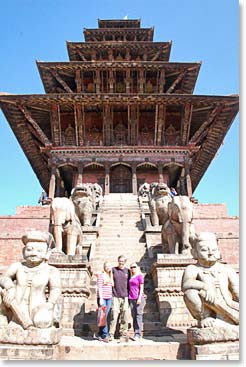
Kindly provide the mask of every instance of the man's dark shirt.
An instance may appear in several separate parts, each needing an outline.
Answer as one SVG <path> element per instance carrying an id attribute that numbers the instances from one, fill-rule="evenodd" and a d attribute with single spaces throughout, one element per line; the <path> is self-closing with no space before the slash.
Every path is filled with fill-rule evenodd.
<path id="1" fill-rule="evenodd" d="M 128 268 L 121 269 L 118 267 L 114 267 L 113 270 L 114 285 L 113 290 L 113 296 L 119 298 L 124 297 L 128 297 L 128 283 L 130 276 L 130 272 Z"/>

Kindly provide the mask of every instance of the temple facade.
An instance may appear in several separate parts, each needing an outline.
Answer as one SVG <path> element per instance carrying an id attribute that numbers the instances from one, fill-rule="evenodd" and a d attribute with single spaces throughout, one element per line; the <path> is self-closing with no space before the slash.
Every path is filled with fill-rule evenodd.
<path id="1" fill-rule="evenodd" d="M 67 42 L 69 62 L 36 62 L 46 94 L 18 95 L 0 94 L 0 107 L 48 197 L 41 205 L 17 207 L 16 214 L 11 216 L 0 216 L 0 279 L 10 264 L 20 260 L 23 234 L 31 229 L 54 236 L 54 248 L 44 260 L 59 271 L 61 282 L 61 296 L 59 300 L 60 319 L 56 320 L 57 328 L 55 336 L 43 337 L 43 330 L 27 329 L 8 330 L 9 325 L 0 326 L 0 359 L 69 360 L 238 360 L 239 356 L 238 302 L 230 301 L 235 321 L 232 329 L 220 328 L 201 336 L 204 330 L 196 327 L 201 320 L 192 313 L 191 299 L 187 310 L 181 283 L 186 269 L 194 269 L 195 259 L 189 242 L 194 233 L 211 232 L 221 253 L 222 262 L 232 265 L 234 272 L 239 272 L 239 218 L 228 216 L 225 204 L 202 204 L 193 199 L 193 193 L 217 152 L 239 109 L 239 95 L 219 96 L 193 94 L 201 62 L 169 62 L 172 42 L 153 42 L 154 28 L 141 28 L 139 20 L 99 20 L 97 29 L 84 29 L 85 42 Z M 144 277 L 144 292 L 146 303 L 143 313 L 142 341 L 138 344 L 134 338 L 134 324 L 129 317 L 128 329 L 129 341 L 113 340 L 106 346 L 94 337 L 98 331 L 96 277 L 106 260 L 114 266 L 122 252 L 127 260 L 126 266 L 137 263 Z M 218 296 L 220 271 L 205 267 L 203 276 L 209 284 L 215 283 Z M 223 293 L 210 313 L 215 318 L 214 312 L 218 310 L 227 317 L 230 312 L 225 306 Z M 179 195 L 171 199 L 169 186 L 175 188 Z M 33 297 L 25 298 L 31 306 Z M 222 281 L 225 288 L 228 281 L 225 277 Z M 229 291 L 237 288 L 236 281 Z M 149 186 L 147 194 L 141 190 Z"/>
<path id="2" fill-rule="evenodd" d="M 73 187 L 78 183 L 97 183 L 102 186 L 104 194 L 115 193 L 137 193 L 139 186 L 145 182 L 164 182 L 175 188 L 179 194 L 191 196 L 220 146 L 238 111 L 239 104 L 238 96 L 206 96 L 193 94 L 201 63 L 197 62 L 169 62 L 172 42 L 153 42 L 154 28 L 141 28 L 140 20 L 98 20 L 98 29 L 84 29 L 85 42 L 67 42 L 69 62 L 36 62 L 46 93 L 42 95 L 0 95 L 1 108 L 39 180 L 51 199 L 57 196 L 69 196 Z"/>

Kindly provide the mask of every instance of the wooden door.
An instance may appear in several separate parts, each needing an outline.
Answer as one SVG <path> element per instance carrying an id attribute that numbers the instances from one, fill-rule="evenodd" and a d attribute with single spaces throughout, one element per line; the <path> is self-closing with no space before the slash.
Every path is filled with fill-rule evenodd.
<path id="1" fill-rule="evenodd" d="M 131 169 L 128 167 L 124 165 L 118 165 L 114 167 L 113 167 L 110 174 L 110 192 L 113 193 L 131 193 L 132 191 L 132 176 Z"/>

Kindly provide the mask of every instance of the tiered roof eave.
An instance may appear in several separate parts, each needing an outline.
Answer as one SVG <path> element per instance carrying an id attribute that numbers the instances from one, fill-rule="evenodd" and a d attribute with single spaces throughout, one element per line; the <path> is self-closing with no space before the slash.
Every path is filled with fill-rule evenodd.
<path id="1" fill-rule="evenodd" d="M 184 63 L 186 62 L 179 63 L 175 62 L 153 61 L 154 62 L 146 61 L 137 61 L 133 62 L 129 61 L 81 61 L 59 62 L 50 62 L 36 61 L 36 62 L 44 88 L 46 93 L 55 93 L 55 88 L 58 83 L 55 73 L 60 73 L 67 74 L 62 76 L 65 82 L 67 77 L 74 78 L 77 70 L 85 71 L 106 70 L 124 70 L 129 69 L 140 70 L 140 69 L 153 71 L 154 70 L 159 71 L 164 70 L 168 78 L 168 73 L 175 73 L 178 75 L 185 72 L 183 79 L 184 91 L 183 89 L 184 94 L 193 93 L 200 69 L 201 65 L 201 62 Z"/>

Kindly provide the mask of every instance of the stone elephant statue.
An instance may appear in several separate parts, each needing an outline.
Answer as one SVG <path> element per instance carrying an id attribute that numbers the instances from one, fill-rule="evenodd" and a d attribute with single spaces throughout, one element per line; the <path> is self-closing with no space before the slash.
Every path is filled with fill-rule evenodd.
<path id="1" fill-rule="evenodd" d="M 56 245 L 56 250 L 65 252 L 68 255 L 82 254 L 83 234 L 81 226 L 79 219 L 76 214 L 75 209 L 73 202 L 69 199 L 65 197 L 57 197 L 52 200 L 51 206 L 51 225 Z"/>
<path id="2" fill-rule="evenodd" d="M 156 184 L 151 184 L 152 186 L 150 193 L 149 205 L 151 222 L 153 226 L 160 225 L 164 224 L 167 221 L 168 217 L 168 205 L 171 201 L 172 200 L 169 187 L 164 183 L 154 183 Z"/>
<path id="3" fill-rule="evenodd" d="M 192 249 L 191 242 L 195 236 L 195 230 L 193 222 L 192 224 L 193 214 L 193 205 L 188 196 L 174 196 L 168 204 L 168 218 L 166 222 L 162 225 L 162 244 L 164 248 L 164 252 L 168 252 L 178 254 L 190 255 L 191 247 Z"/>
<path id="4" fill-rule="evenodd" d="M 75 207 L 75 211 L 77 215 L 82 226 L 89 226 L 91 225 L 93 212 L 95 208 L 94 198 L 94 194 L 92 188 L 92 184 L 80 184 L 73 188 L 73 189 L 71 193 L 71 199 Z"/>

